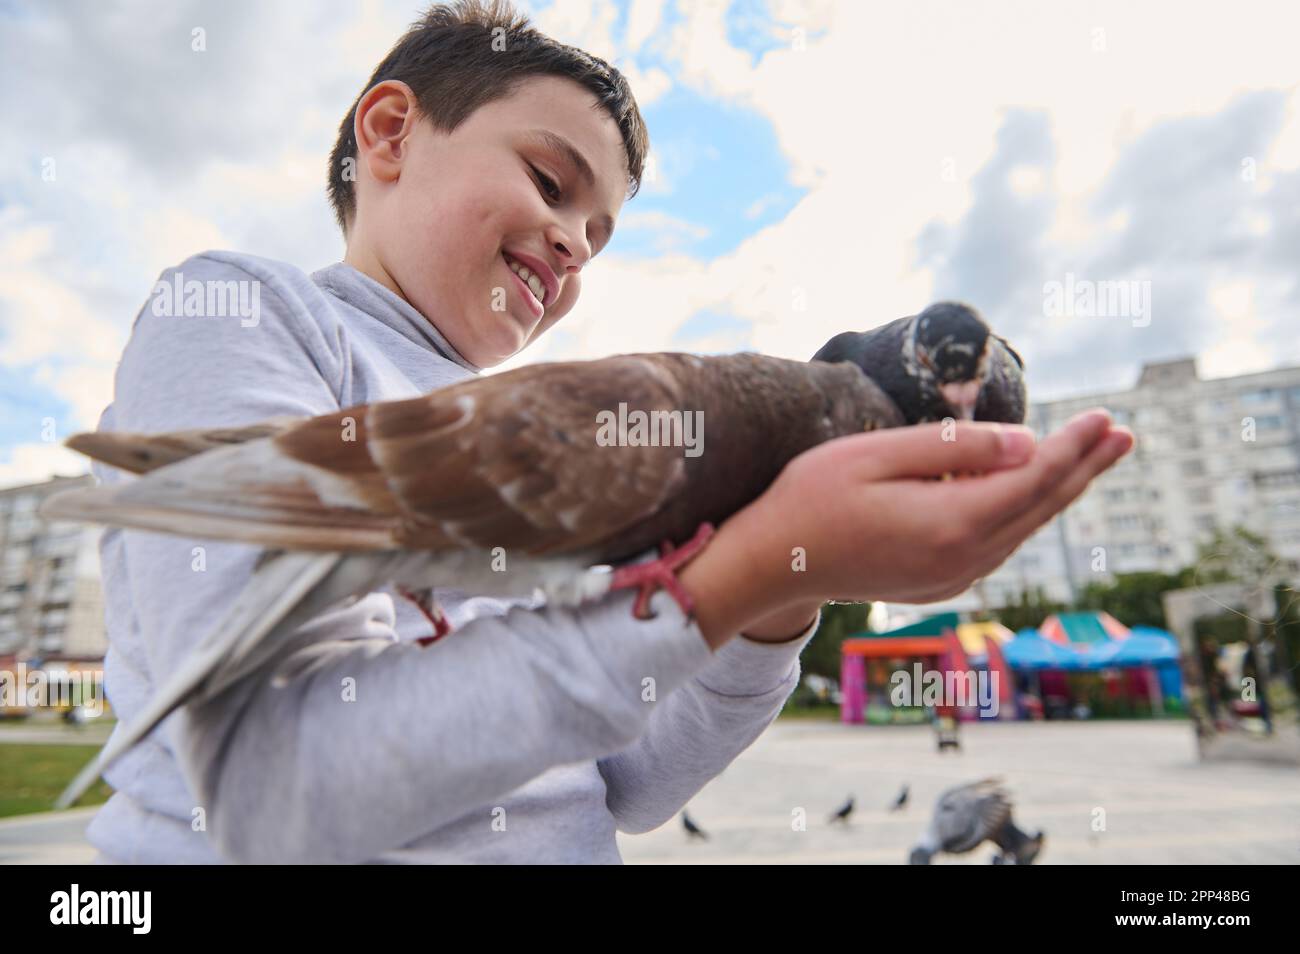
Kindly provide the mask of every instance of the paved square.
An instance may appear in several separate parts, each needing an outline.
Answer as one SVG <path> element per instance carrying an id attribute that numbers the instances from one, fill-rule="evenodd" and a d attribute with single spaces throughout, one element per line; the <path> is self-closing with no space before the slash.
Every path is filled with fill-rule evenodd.
<path id="1" fill-rule="evenodd" d="M 1300 863 L 1300 768 L 1252 763 L 1199 763 L 1190 724 L 1179 722 L 1078 722 L 963 724 L 961 753 L 937 753 L 929 727 L 866 727 L 800 720 L 779 721 L 689 804 L 689 814 L 711 836 L 707 842 L 688 842 L 679 817 L 645 836 L 618 836 L 627 863 L 905 863 L 911 846 L 925 827 L 938 793 L 951 785 L 999 774 L 1016 802 L 1015 820 L 1025 830 L 1045 829 L 1047 840 L 1040 864 Z M 826 818 L 852 794 L 857 802 L 850 826 L 829 826 Z M 995 849 L 989 845 L 959 859 L 940 857 L 934 861 L 989 864 Z M 907 807 L 893 814 L 886 809 L 905 783 L 912 787 Z M 807 830 L 792 831 L 793 810 L 806 809 Z M 1094 809 L 1104 809 L 1105 831 L 1092 832 Z"/>
<path id="2" fill-rule="evenodd" d="M 961 753 L 937 754 L 929 727 L 846 727 L 836 722 L 779 721 L 690 803 L 689 813 L 710 835 L 709 841 L 688 843 L 678 817 L 648 835 L 618 837 L 627 863 L 901 863 L 925 826 L 937 794 L 948 785 L 1000 774 L 1017 803 L 1015 818 L 1025 830 L 1045 829 L 1048 842 L 1040 862 L 1050 864 L 1300 863 L 1300 768 L 1246 763 L 1200 763 L 1188 724 L 1169 722 L 1023 723 L 963 725 Z M 94 853 L 82 836 L 93 809 L 0 820 L 0 864 L 89 862 Z M 848 827 L 827 825 L 827 817 L 852 794 L 857 804 Z M 960 859 L 940 858 L 935 862 L 988 863 L 994 851 L 988 846 Z M 905 782 L 912 789 L 907 807 L 895 814 L 886 810 Z M 807 830 L 791 830 L 796 807 L 806 810 Z M 1091 826 L 1096 808 L 1105 809 L 1105 831 L 1094 833 Z"/>

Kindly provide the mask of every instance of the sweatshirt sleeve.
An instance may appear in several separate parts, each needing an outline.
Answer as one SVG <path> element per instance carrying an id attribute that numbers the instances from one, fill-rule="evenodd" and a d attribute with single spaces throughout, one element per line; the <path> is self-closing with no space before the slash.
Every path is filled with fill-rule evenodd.
<path id="1" fill-rule="evenodd" d="M 713 660 L 687 683 L 655 707 L 645 732 L 633 745 L 597 763 L 607 786 L 606 801 L 620 831 L 636 835 L 652 830 L 674 816 L 687 802 L 743 752 L 774 720 L 800 679 L 799 655 L 818 630 L 821 614 L 801 634 L 780 643 L 761 642 L 737 635 L 716 652 Z"/>
<path id="2" fill-rule="evenodd" d="M 511 791 L 555 765 L 598 759 L 627 748 L 645 731 L 656 710 L 643 691 L 650 684 L 665 698 L 716 659 L 697 628 L 663 592 L 654 596 L 655 619 L 633 619 L 630 592 L 575 609 L 511 610 L 506 616 L 478 618 L 427 648 L 397 640 L 392 597 L 374 592 L 356 603 L 324 613 L 293 634 L 293 653 L 212 699 L 185 706 L 162 727 L 216 850 L 233 862 L 362 862 L 401 846 Z M 279 414 L 311 414 L 336 409 L 344 363 L 336 341 L 296 308 L 288 290 L 261 289 L 261 316 L 255 326 L 218 318 L 163 318 L 142 312 L 118 369 L 114 428 L 143 431 L 252 422 Z M 121 530 L 132 603 L 152 685 L 164 684 L 249 580 L 259 551 L 251 546 Z M 185 279 L 252 280 L 251 276 L 212 258 L 184 262 Z"/>

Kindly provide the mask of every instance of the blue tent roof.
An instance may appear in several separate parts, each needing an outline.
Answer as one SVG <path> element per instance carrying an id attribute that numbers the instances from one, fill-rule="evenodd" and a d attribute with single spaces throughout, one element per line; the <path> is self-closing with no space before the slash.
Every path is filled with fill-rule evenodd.
<path id="1" fill-rule="evenodd" d="M 1043 638 L 1036 629 L 1024 629 L 1001 648 L 1010 668 L 1020 670 L 1086 670 L 1138 666 L 1158 666 L 1176 663 L 1179 657 L 1178 645 L 1171 635 L 1159 629 L 1148 627 L 1135 627 L 1128 639 L 1088 644 L 1086 650 L 1071 648 Z"/>
<path id="2" fill-rule="evenodd" d="M 1153 665 L 1176 662 L 1179 657 L 1179 649 L 1174 637 L 1162 630 L 1151 627 L 1134 627 L 1130 638 L 1118 642 L 1111 665 Z"/>
<path id="3" fill-rule="evenodd" d="M 1081 654 L 1069 648 L 1043 638 L 1034 628 L 1020 630 L 1015 637 L 1002 646 L 1002 651 L 1007 663 L 1012 669 L 1025 670 L 1058 669 L 1078 669 L 1084 667 Z"/>

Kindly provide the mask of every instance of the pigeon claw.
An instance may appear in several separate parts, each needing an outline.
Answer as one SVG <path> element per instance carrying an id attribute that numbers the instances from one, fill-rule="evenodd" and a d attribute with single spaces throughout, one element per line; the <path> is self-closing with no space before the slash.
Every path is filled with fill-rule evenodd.
<path id="1" fill-rule="evenodd" d="M 706 521 L 700 525 L 692 539 L 680 547 L 676 547 L 668 540 L 661 545 L 659 558 L 652 561 L 618 568 L 614 573 L 609 590 L 636 589 L 638 594 L 633 610 L 634 617 L 643 620 L 653 618 L 649 610 L 650 599 L 657 590 L 663 589 L 672 596 L 689 620 L 693 616 L 694 600 L 681 585 L 675 573 L 700 552 L 714 533 L 714 526 Z"/>

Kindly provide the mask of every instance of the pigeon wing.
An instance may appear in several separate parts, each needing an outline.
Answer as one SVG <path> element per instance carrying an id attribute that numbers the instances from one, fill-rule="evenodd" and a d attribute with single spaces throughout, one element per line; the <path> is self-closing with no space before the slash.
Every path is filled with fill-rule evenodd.
<path id="1" fill-rule="evenodd" d="M 682 448 L 618 440 L 617 423 L 635 413 L 682 412 L 681 388 L 671 356 L 627 355 L 597 361 L 542 364 L 448 388 L 418 398 L 373 406 L 368 419 L 370 450 L 408 516 L 400 537 L 407 547 L 425 546 L 427 537 L 451 539 L 464 546 L 516 548 L 535 556 L 592 549 L 653 514 L 682 489 L 687 477 Z"/>
<path id="2" fill-rule="evenodd" d="M 958 854 L 973 850 L 995 833 L 1010 816 L 1012 803 L 996 778 L 991 778 L 947 791 L 940 799 L 935 814 L 935 823 L 940 843 L 944 851 Z"/>
<path id="3" fill-rule="evenodd" d="M 71 449 L 122 470 L 137 474 L 145 473 L 218 447 L 242 443 L 278 434 L 306 418 L 285 415 L 244 427 L 218 427 L 149 434 L 109 431 L 78 433 L 64 443 Z"/>

